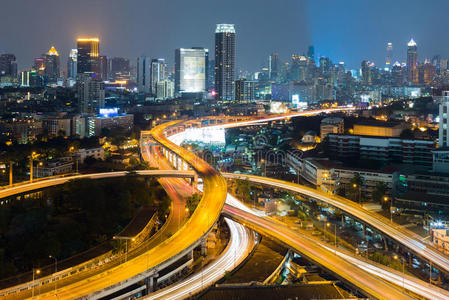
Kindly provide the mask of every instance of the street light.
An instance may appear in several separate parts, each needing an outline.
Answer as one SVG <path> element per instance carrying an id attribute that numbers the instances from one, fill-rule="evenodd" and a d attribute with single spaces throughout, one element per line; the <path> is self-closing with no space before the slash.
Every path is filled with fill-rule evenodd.
<path id="1" fill-rule="evenodd" d="M 392 200 L 391 198 L 390 205 L 390 221 L 393 222 L 392 213 Z M 386 202 L 390 201 L 389 200 L 388 196 L 384 196 L 384 201 Z"/>
<path id="2" fill-rule="evenodd" d="M 402 257 L 400 258 L 396 253 L 393 258 L 396 260 L 398 260 L 399 259 L 402 265 L 402 270 L 403 274 L 402 278 L 403 288 L 405 291 L 405 282 L 404 284 L 405 278 L 405 263 L 402 259 Z"/>
<path id="3" fill-rule="evenodd" d="M 264 166 L 264 172 L 263 176 L 266 177 L 266 164 L 264 159 L 261 159 L 261 162 Z"/>
<path id="4" fill-rule="evenodd" d="M 33 181 L 33 159 L 37 156 L 36 152 L 33 151 L 30 156 L 30 183 L 34 182 Z"/>
<path id="5" fill-rule="evenodd" d="M 335 251 L 335 255 L 337 251 L 337 224 L 334 224 L 334 229 L 335 229 L 334 233 L 334 237 Z M 329 228 L 331 226 L 331 222 L 330 224 L 329 222 L 325 225 Z"/>
<path id="6" fill-rule="evenodd" d="M 57 258 L 55 256 L 49 255 L 50 260 L 51 259 L 54 259 L 55 263 L 55 270 L 54 272 L 56 275 L 57 271 Z M 55 280 L 55 294 L 56 296 L 57 286 L 57 280 Z"/>
<path id="7" fill-rule="evenodd" d="M 32 286 L 33 284 L 32 289 L 32 299 L 34 299 L 34 291 L 35 283 L 34 285 L 35 281 L 35 275 L 39 275 L 41 271 L 39 270 L 41 269 L 33 269 L 33 281 L 31 282 L 33 282 Z"/>

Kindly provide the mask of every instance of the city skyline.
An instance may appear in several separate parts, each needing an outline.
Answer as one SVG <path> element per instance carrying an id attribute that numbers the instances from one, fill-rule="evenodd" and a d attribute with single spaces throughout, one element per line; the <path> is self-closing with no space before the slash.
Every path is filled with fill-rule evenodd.
<path id="1" fill-rule="evenodd" d="M 89 4 L 89 11 L 83 11 L 85 2 L 69 3 L 62 4 L 52 0 L 41 1 L 39 4 L 21 1 L 2 3 L 4 8 L 0 14 L 0 34 L 3 38 L 0 45 L 0 53 L 14 53 L 17 57 L 19 69 L 31 67 L 34 58 L 48 51 L 53 44 L 65 62 L 71 49 L 76 48 L 76 39 L 82 36 L 98 36 L 102 42 L 103 55 L 130 58 L 134 64 L 138 56 L 165 57 L 170 65 L 174 64 L 173 49 L 199 46 L 213 50 L 215 24 L 224 23 L 235 24 L 237 32 L 236 69 L 254 71 L 268 64 L 268 56 L 273 52 L 279 53 L 282 61 L 289 61 L 292 54 L 306 53 L 308 45 L 315 45 L 316 57 L 327 56 L 335 62 L 344 61 L 349 68 L 359 68 L 362 60 L 374 61 L 378 67 L 384 64 L 385 48 L 388 42 L 394 43 L 393 61 L 405 61 L 407 42 L 412 38 L 418 43 L 421 60 L 449 52 L 449 42 L 435 37 L 447 21 L 438 17 L 444 10 L 449 4 L 439 0 L 440 5 L 429 7 L 415 1 L 413 8 L 409 8 L 406 1 L 396 1 L 388 11 L 383 9 L 385 3 L 365 4 L 350 0 L 343 5 L 324 0 L 325 9 L 320 9 L 324 1 L 285 1 L 282 6 L 270 2 L 261 6 L 252 1 L 235 11 L 231 10 L 236 1 L 231 0 L 227 6 L 217 10 L 215 5 L 203 0 L 187 3 L 172 1 L 168 3 L 146 3 L 138 0 L 125 3 L 97 1 Z M 45 14 L 50 8 L 64 13 L 42 20 L 33 16 Z M 7 25 L 20 17 L 29 20 L 26 27 L 19 24 L 12 29 Z M 37 34 L 28 28 L 40 28 L 40 32 L 49 34 Z M 188 17 L 201 13 L 201 18 Z M 271 22 L 262 22 L 266 16 Z M 394 21 L 404 26 L 394 26 Z M 336 26 L 327 26 L 330 22 Z"/>

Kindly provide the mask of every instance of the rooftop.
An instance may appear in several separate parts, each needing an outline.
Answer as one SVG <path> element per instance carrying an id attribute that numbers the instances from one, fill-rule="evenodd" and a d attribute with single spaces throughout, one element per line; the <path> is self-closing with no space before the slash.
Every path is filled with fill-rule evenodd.
<path id="1" fill-rule="evenodd" d="M 235 33 L 235 31 L 234 24 L 217 24 L 216 30 L 215 33 Z"/>

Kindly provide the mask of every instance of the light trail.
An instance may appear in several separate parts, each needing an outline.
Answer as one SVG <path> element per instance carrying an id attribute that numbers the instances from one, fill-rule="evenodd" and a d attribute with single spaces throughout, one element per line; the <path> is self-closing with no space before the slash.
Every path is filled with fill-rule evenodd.
<path id="1" fill-rule="evenodd" d="M 243 261 L 251 251 L 253 247 L 254 236 L 252 232 L 241 225 L 227 218 L 224 218 L 230 230 L 231 238 L 230 242 L 228 246 L 220 257 L 212 263 L 203 268 L 202 270 L 190 276 L 182 281 L 148 295 L 145 299 L 183 299 L 196 294 L 213 284 L 224 276 L 227 271 L 231 271 Z"/>

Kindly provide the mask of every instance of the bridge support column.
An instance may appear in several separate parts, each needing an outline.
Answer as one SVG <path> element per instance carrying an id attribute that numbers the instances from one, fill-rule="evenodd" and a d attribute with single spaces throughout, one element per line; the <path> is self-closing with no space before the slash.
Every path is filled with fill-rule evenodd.
<path id="1" fill-rule="evenodd" d="M 363 240 L 366 240 L 366 225 L 364 224 L 362 224 L 363 236 Z"/>
<path id="2" fill-rule="evenodd" d="M 146 284 L 147 290 L 147 294 L 149 294 L 155 291 L 157 283 L 157 277 L 156 279 L 154 275 L 153 276 L 146 278 L 145 282 Z"/>
<path id="3" fill-rule="evenodd" d="M 345 225 L 345 217 L 346 216 L 342 215 L 341 220 L 341 225 L 343 229 Z"/>
<path id="4" fill-rule="evenodd" d="M 388 243 L 387 238 L 382 236 L 383 242 L 384 240 L 384 245 L 385 251 L 388 251 Z"/>
<path id="5" fill-rule="evenodd" d="M 197 189 L 198 185 L 198 175 L 195 171 L 194 176 L 192 180 L 192 187 L 195 189 Z"/>
<path id="6" fill-rule="evenodd" d="M 207 254 L 207 239 L 205 238 L 204 237 L 201 241 L 201 255 L 206 256 Z"/>

